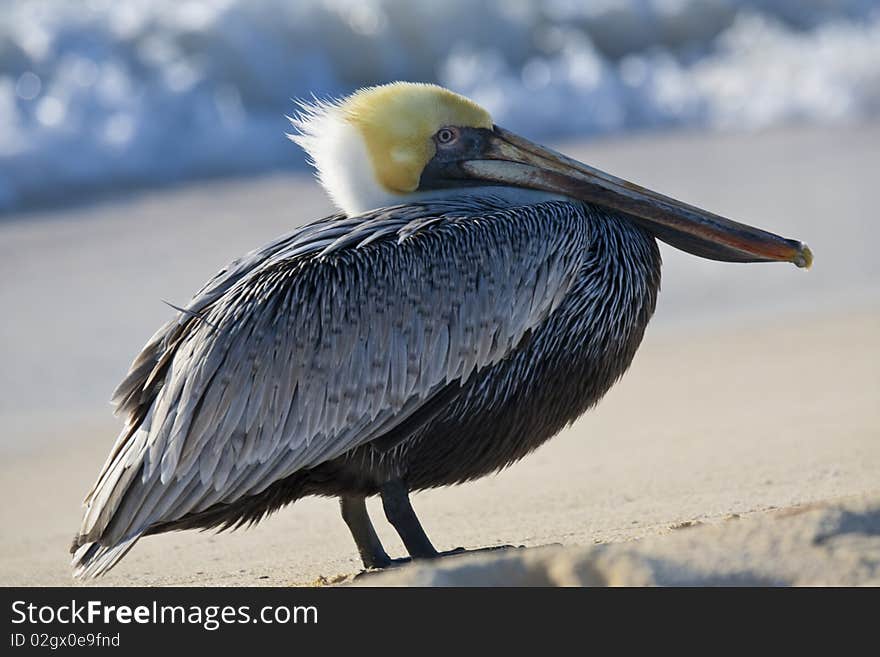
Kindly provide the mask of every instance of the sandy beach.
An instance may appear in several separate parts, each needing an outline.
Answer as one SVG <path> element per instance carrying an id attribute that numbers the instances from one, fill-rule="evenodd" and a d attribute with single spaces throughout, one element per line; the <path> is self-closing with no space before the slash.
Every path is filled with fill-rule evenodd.
<path id="1" fill-rule="evenodd" d="M 768 538 L 767 549 L 752 556 L 766 560 L 766 583 L 872 583 L 859 567 L 859 558 L 878 560 L 876 542 L 848 542 L 854 566 L 829 568 L 830 580 L 773 577 L 774 569 L 821 568 L 822 555 L 790 548 L 775 535 L 810 538 L 801 525 L 769 522 L 772 515 L 819 504 L 871 510 L 880 496 L 880 261 L 875 254 L 880 232 L 873 196 L 880 164 L 880 124 L 833 128 L 793 128 L 749 135 L 686 134 L 555 145 L 579 159 L 672 196 L 810 244 L 817 260 L 809 273 L 784 265 L 733 265 L 704 261 L 664 247 L 664 277 L 658 311 L 629 373 L 593 411 L 519 464 L 474 484 L 417 494 L 413 502 L 437 548 L 558 544 L 581 551 L 609 543 L 647 555 L 668 553 L 682 534 L 677 528 L 699 523 L 720 533 L 701 533 L 694 555 L 705 553 L 707 544 L 737 555 L 756 535 Z M 106 400 L 139 348 L 172 311 L 160 300 L 181 304 L 226 261 L 331 210 L 321 190 L 306 174 L 278 174 L 127 195 L 96 204 L 0 217 L 0 359 L 0 490 L 6 502 L 0 509 L 0 585 L 71 585 L 67 549 L 80 517 L 80 503 L 115 437 L 118 428 Z M 279 512 L 252 530 L 218 535 L 191 532 L 145 538 L 100 585 L 299 585 L 332 581 L 359 571 L 360 563 L 333 499 L 307 499 Z M 395 556 L 404 550 L 373 500 L 371 510 L 382 540 Z M 678 583 L 682 580 L 622 576 L 616 583 Z M 733 515 L 749 538 L 723 536 Z M 504 555 L 481 557 L 481 569 L 495 568 Z M 635 558 L 620 568 L 638 574 Z M 410 583 L 439 583 L 424 574 Z"/>

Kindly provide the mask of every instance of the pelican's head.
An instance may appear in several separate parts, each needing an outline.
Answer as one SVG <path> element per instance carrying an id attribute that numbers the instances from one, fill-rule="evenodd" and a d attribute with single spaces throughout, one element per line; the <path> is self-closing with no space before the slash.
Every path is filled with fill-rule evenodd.
<path id="1" fill-rule="evenodd" d="M 358 214 L 376 208 L 403 203 L 419 194 L 422 173 L 437 153 L 438 138 L 446 138 L 443 128 L 452 127 L 492 130 L 493 123 L 488 112 L 468 99 L 436 85 L 398 82 L 390 84 L 363 89 L 338 102 L 304 104 L 300 116 L 292 120 L 300 134 L 290 137 L 306 150 L 317 171 L 319 180 L 335 204 L 348 215 Z"/>
<path id="2" fill-rule="evenodd" d="M 307 151 L 322 184 L 335 204 L 349 216 L 383 207 L 434 198 L 493 191 L 530 190 L 521 197 L 542 200 L 563 197 L 623 213 L 671 245 L 706 258 L 736 262 L 787 261 L 802 267 L 811 265 L 812 254 L 806 245 L 710 213 L 625 181 L 526 140 L 495 125 L 487 111 L 465 97 L 435 85 L 400 82 L 363 89 L 338 102 L 305 104 L 301 115 L 292 120 L 299 133 L 290 137 Z"/>

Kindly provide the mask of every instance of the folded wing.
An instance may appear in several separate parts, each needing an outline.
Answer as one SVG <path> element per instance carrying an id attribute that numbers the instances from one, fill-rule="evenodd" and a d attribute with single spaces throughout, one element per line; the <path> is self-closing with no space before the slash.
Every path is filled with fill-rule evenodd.
<path id="1" fill-rule="evenodd" d="M 465 382 L 473 373 L 504 358 L 530 330 L 540 324 L 570 290 L 587 244 L 586 226 L 576 225 L 560 204 L 545 204 L 542 212 L 534 208 L 466 214 L 453 208 L 419 212 L 403 209 L 348 219 L 335 217 L 313 224 L 233 263 L 210 282 L 181 314 L 152 337 L 114 397 L 127 423 L 86 502 L 85 516 L 74 546 L 80 568 L 85 570 L 98 547 L 129 546 L 148 528 L 255 494 L 297 471 L 337 457 L 396 428 L 450 382 Z"/>

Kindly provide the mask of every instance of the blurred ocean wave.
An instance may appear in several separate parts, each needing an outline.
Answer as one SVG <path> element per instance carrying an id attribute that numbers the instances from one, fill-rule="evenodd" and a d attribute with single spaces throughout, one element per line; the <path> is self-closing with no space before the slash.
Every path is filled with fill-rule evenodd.
<path id="1" fill-rule="evenodd" d="M 127 186 L 299 166 L 303 156 L 284 136 L 293 98 L 337 96 L 358 87 L 398 79 L 437 81 L 484 103 L 499 124 L 535 138 L 590 135 L 672 127 L 748 130 L 781 123 L 853 121 L 880 115 L 880 1 L 871 0 L 551 0 L 543 2 L 500 0 L 183 0 L 0 0 L 0 211 Z"/>

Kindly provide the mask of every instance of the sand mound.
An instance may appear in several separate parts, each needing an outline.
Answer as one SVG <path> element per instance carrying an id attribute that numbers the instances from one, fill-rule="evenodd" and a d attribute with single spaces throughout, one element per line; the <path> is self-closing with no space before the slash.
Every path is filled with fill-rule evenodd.
<path id="1" fill-rule="evenodd" d="M 431 564 L 418 564 L 358 578 L 355 585 L 382 586 L 752 586 L 845 585 L 880 585 L 880 498 L 874 496 L 832 505 L 803 507 L 742 518 L 735 515 L 716 525 L 687 525 L 674 528 L 672 533 L 638 541 L 581 548 L 550 547 L 506 550 L 495 553 L 456 556 Z"/>

